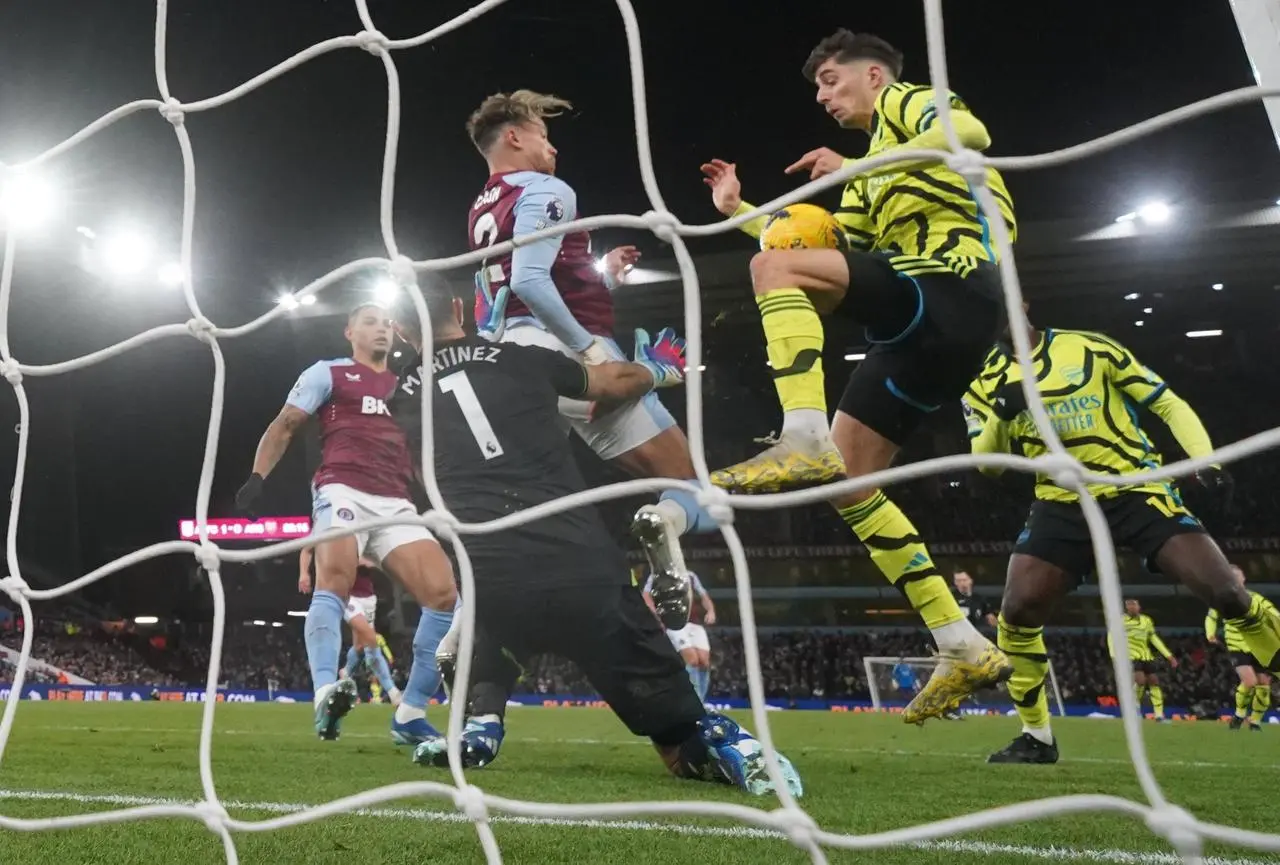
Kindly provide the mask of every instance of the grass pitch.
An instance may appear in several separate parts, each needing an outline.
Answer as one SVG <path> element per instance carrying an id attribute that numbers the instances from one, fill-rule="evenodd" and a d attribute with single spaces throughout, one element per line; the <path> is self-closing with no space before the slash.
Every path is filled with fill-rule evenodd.
<path id="1" fill-rule="evenodd" d="M 1067 719 L 1056 723 L 1063 759 L 1057 766 L 987 766 L 984 757 L 1018 732 L 1013 719 L 981 717 L 908 728 L 894 715 L 770 712 L 777 745 L 794 761 L 807 786 L 802 805 L 824 830 L 846 833 L 884 831 L 1030 799 L 1066 794 L 1103 793 L 1141 800 L 1118 721 Z M 0 768 L 0 815 L 37 818 L 201 799 L 197 752 L 201 705 L 160 703 L 99 704 L 23 703 Z M 446 771 L 417 767 L 388 740 L 389 707 L 360 705 L 346 721 L 341 741 L 323 744 L 311 733 L 309 705 L 224 705 L 217 707 L 213 762 L 218 795 L 234 817 L 261 821 L 386 784 L 422 780 L 450 781 Z M 491 795 L 553 803 L 642 800 L 717 800 L 772 810 L 777 800 L 753 798 L 729 788 L 667 778 L 649 744 L 636 740 L 604 709 L 513 708 L 508 715 L 508 735 L 498 762 L 468 777 Z M 630 818 L 572 826 L 556 819 L 514 820 L 494 813 L 494 832 L 508 863 L 701 863 L 802 863 L 809 858 L 787 841 L 731 822 L 692 817 Z M 416 797 L 277 831 L 235 833 L 236 846 L 244 863 L 467 863 L 484 861 L 476 833 L 444 798 Z M 1275 788 L 1280 779 L 1280 729 L 1272 725 L 1261 733 L 1231 732 L 1221 723 L 1177 722 L 1145 727 L 1149 749 L 1166 796 L 1201 819 L 1261 831 L 1276 831 Z M 963 863 L 1092 862 L 1156 865 L 1180 861 L 1139 819 L 1089 812 L 989 830 L 917 846 L 875 852 L 827 849 L 832 863 Z M 25 865 L 80 863 L 202 863 L 223 861 L 222 842 L 197 820 L 171 818 L 37 832 L 0 831 L 0 861 Z M 1280 857 L 1211 843 L 1205 851 L 1222 864 L 1280 863 Z M 432 709 L 432 720 L 443 725 L 444 709 Z"/>

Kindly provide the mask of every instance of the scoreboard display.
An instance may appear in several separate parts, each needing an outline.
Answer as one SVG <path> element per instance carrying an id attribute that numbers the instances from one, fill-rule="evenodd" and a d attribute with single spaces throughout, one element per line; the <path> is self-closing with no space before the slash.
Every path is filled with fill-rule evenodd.
<path id="1" fill-rule="evenodd" d="M 307 536 L 311 529 L 311 519 L 306 516 L 268 517 L 256 519 L 230 518 L 208 518 L 208 539 L 216 541 L 276 541 L 297 539 Z M 179 537 L 183 540 L 198 540 L 197 522 L 193 519 L 179 520 Z"/>

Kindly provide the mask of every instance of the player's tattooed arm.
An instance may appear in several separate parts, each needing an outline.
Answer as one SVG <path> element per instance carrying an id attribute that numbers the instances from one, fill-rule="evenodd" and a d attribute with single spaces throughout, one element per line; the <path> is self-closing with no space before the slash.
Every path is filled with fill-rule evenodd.
<path id="1" fill-rule="evenodd" d="M 250 512 L 253 503 L 261 493 L 265 478 L 273 470 L 288 447 L 294 435 L 330 397 L 332 392 L 332 361 L 320 361 L 303 372 L 290 392 L 281 411 L 268 427 L 258 445 L 254 459 L 252 473 L 237 493 L 235 499 L 236 509 L 242 512 Z"/>
<path id="2" fill-rule="evenodd" d="M 285 405 L 263 434 L 256 451 L 253 466 L 253 473 L 265 478 L 275 467 L 286 451 L 296 432 L 306 424 L 310 417 L 308 413 L 293 405 Z"/>
<path id="3" fill-rule="evenodd" d="M 238 511 L 251 513 L 255 502 L 261 494 L 264 480 L 276 466 L 288 447 L 294 435 L 309 419 L 310 414 L 292 404 L 286 404 L 264 433 L 256 449 L 252 473 L 235 495 L 235 505 Z"/>

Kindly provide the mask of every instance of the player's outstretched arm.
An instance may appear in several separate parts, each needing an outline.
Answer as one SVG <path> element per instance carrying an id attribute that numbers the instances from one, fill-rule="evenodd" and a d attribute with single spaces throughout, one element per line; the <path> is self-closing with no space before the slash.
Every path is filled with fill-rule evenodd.
<path id="1" fill-rule="evenodd" d="M 525 367 L 538 370 L 538 374 L 547 380 L 558 395 L 566 398 L 604 403 L 623 403 L 637 400 L 656 388 L 673 386 L 684 381 L 684 342 L 669 328 L 662 331 L 652 341 L 646 331 L 636 330 L 636 362 L 607 362 L 595 364 L 584 363 L 546 349 L 526 347 L 518 349 L 520 361 Z"/>
<path id="2" fill-rule="evenodd" d="M 713 159 L 700 167 L 705 183 L 711 190 L 713 204 L 720 213 L 727 217 L 731 218 L 754 209 L 754 205 L 748 203 L 742 199 L 740 182 L 736 174 L 736 164 L 718 159 Z M 752 237 L 759 238 L 767 221 L 768 216 L 761 216 L 741 226 L 741 230 Z"/>
<path id="3" fill-rule="evenodd" d="M 1207 642 L 1211 644 L 1218 644 L 1218 639 L 1217 633 L 1219 628 L 1220 616 L 1217 610 L 1210 608 L 1206 616 L 1204 623 L 1204 628 Z"/>
<path id="4" fill-rule="evenodd" d="M 1171 666 L 1176 668 L 1177 662 L 1171 651 L 1155 631 L 1153 621 L 1148 617 L 1147 625 L 1148 623 L 1149 643 L 1163 657 L 1169 662 Z"/>
<path id="5" fill-rule="evenodd" d="M 1189 457 L 1198 458 L 1210 455 L 1213 451 L 1212 439 L 1199 416 L 1187 402 L 1173 391 L 1156 372 L 1144 366 L 1128 349 L 1113 341 L 1097 337 L 1109 350 L 1100 356 L 1107 365 L 1107 373 L 1117 388 L 1135 403 L 1148 409 L 1165 423 L 1178 444 Z M 1223 502 L 1229 505 L 1232 489 L 1232 481 L 1229 474 L 1218 465 L 1213 465 L 1196 473 L 1196 479 L 1209 490 L 1220 493 Z"/>
<path id="6" fill-rule="evenodd" d="M 568 347 L 578 352 L 587 352 L 597 339 L 579 323 L 565 304 L 551 276 L 551 271 L 560 252 L 562 235 L 536 241 L 516 248 L 512 253 L 510 288 L 549 331 Z M 555 177 L 540 176 L 524 187 L 515 207 L 514 239 L 575 219 L 577 215 L 576 196 L 571 187 Z"/>
<path id="7" fill-rule="evenodd" d="M 579 396 L 591 401 L 606 403 L 624 403 L 634 401 L 646 395 L 656 387 L 654 373 L 643 364 L 627 362 L 606 362 L 582 367 L 585 374 L 585 389 Z"/>
<path id="8" fill-rule="evenodd" d="M 296 432 L 303 427 L 311 415 L 292 405 L 285 405 L 277 416 L 270 424 L 260 440 L 254 457 L 253 474 L 264 478 L 270 474 L 286 451 Z"/>
<path id="9" fill-rule="evenodd" d="M 330 397 L 332 390 L 332 381 L 329 364 L 321 362 L 310 367 L 299 377 L 280 412 L 267 428 L 260 440 L 255 453 L 251 475 L 236 494 L 235 505 L 239 511 L 249 511 L 261 493 L 264 482 L 286 451 L 295 434 Z"/>

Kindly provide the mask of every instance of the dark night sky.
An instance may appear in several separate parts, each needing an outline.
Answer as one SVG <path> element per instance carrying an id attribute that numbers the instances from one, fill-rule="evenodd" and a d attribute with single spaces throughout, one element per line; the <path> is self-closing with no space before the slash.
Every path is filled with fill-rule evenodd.
<path id="1" fill-rule="evenodd" d="M 301 285 L 351 258 L 382 254 L 377 209 L 386 102 L 383 67 L 365 51 L 348 50 L 324 56 L 224 108 L 188 117 L 198 169 L 195 286 L 208 314 L 220 324 L 239 324 L 269 309 L 281 287 Z M 572 98 L 578 110 L 552 124 L 562 176 L 576 188 L 584 213 L 647 211 L 639 177 L 623 31 L 616 7 L 604 0 L 516 0 L 426 47 L 396 53 L 404 96 L 395 221 L 402 249 L 417 259 L 465 251 L 464 215 L 486 172 L 462 131 L 467 113 L 490 92 L 528 86 Z M 696 166 L 712 155 L 737 161 L 747 197 L 758 202 L 793 187 L 781 168 L 821 144 L 857 156 L 866 138 L 836 129 L 817 107 L 798 69 L 813 43 L 840 25 L 878 33 L 906 51 L 908 80 L 928 80 L 919 4 L 639 2 L 654 155 L 666 203 L 686 222 L 715 219 Z M 1037 3 L 947 3 L 951 83 L 991 128 L 996 156 L 1029 153 L 1078 143 L 1200 98 L 1254 83 L 1226 0 L 1181 4 L 1176 16 L 1157 1 Z M 134 546 L 172 538 L 176 518 L 191 514 L 212 374 L 206 348 L 190 341 L 162 343 L 59 382 L 35 382 L 37 487 L 48 493 L 23 520 L 33 543 L 75 565 L 62 534 L 69 518 L 78 522 L 86 568 Z M 22 248 L 15 290 L 14 352 L 22 359 L 61 359 L 186 315 L 177 294 L 148 287 L 120 293 L 65 264 L 67 237 L 76 225 L 107 227 L 127 216 L 176 252 L 181 196 L 180 157 L 169 124 L 148 111 L 128 118 L 48 166 L 65 195 L 56 229 Z M 153 96 L 153 6 L 143 0 L 45 0 L 0 6 L 0 161 L 28 159 L 126 100 Z M 1280 195 L 1280 161 L 1262 107 L 1254 105 L 1200 120 L 1086 162 L 1008 178 L 1022 219 L 1123 212 L 1144 196 L 1202 204 Z M 358 30 L 354 3 L 312 0 L 174 0 L 170 9 L 169 80 L 175 96 L 188 101 L 222 92 L 321 39 Z M 283 321 L 252 338 L 225 344 L 231 377 L 214 506 L 223 513 L 249 465 L 253 444 L 302 367 L 341 348 L 338 336 L 324 344 Z M 373 2 L 374 21 L 392 38 L 419 34 L 466 8 L 459 2 Z M 271 504 L 296 513 L 308 510 L 301 455 L 295 455 L 271 490 Z M 623 232 L 601 232 L 598 245 L 632 241 L 660 257 L 657 241 Z M 695 245 L 695 253 L 742 243 L 730 236 Z M 76 405 L 75 423 L 62 421 L 54 405 Z"/>

